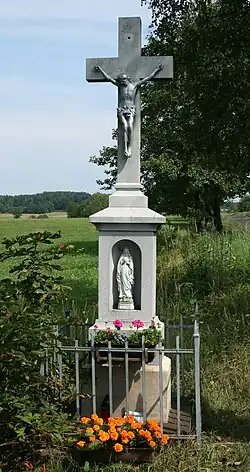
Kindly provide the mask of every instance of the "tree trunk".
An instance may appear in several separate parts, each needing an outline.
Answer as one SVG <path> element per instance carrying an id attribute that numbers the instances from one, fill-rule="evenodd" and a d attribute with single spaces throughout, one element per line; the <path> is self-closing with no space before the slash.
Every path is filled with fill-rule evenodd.
<path id="1" fill-rule="evenodd" d="M 223 226 L 221 216 L 220 199 L 216 195 L 214 202 L 213 213 L 214 221 L 214 225 L 217 231 L 220 232 L 223 230 Z"/>

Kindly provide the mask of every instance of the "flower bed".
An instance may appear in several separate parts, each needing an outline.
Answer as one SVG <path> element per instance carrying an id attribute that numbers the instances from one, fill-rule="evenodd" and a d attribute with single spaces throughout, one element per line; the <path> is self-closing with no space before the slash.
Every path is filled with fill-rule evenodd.
<path id="1" fill-rule="evenodd" d="M 144 329 L 144 323 L 140 320 L 136 320 L 132 321 L 128 331 L 121 332 L 121 328 L 123 327 L 123 322 L 117 319 L 113 321 L 113 329 L 107 325 L 106 329 L 99 329 L 98 325 L 94 325 L 95 330 L 94 335 L 94 345 L 99 348 L 97 358 L 107 359 L 108 355 L 107 351 L 102 351 L 101 347 L 108 347 L 108 343 L 111 342 L 112 348 L 118 347 L 119 348 L 124 348 L 127 341 L 128 348 L 133 349 L 141 348 L 143 339 L 145 348 L 154 348 L 162 339 L 162 335 L 155 322 L 152 320 L 151 324 L 148 328 Z M 128 352 L 128 359 L 142 359 L 142 352 Z M 117 354 L 113 349 L 112 356 L 113 358 L 124 359 L 126 353 L 117 351 Z M 146 358 L 146 362 L 151 362 L 154 358 L 154 352 L 149 352 Z"/>
<path id="2" fill-rule="evenodd" d="M 73 455 L 78 461 L 91 460 L 91 456 L 94 462 L 102 462 L 114 460 L 132 461 L 150 461 L 152 457 L 152 452 L 159 449 L 168 442 L 168 435 L 161 433 L 159 424 L 155 421 L 149 419 L 145 423 L 139 422 L 132 416 L 128 416 L 124 418 L 108 418 L 108 422 L 104 422 L 103 419 L 94 414 L 89 417 L 82 417 L 80 421 L 80 427 L 78 428 L 79 440 L 76 445 Z"/>
<path id="3" fill-rule="evenodd" d="M 98 346 L 108 346 L 108 342 L 111 342 L 111 345 L 115 347 L 124 347 L 126 340 L 129 345 L 140 347 L 142 346 L 142 340 L 144 337 L 144 345 L 149 348 L 154 347 L 162 340 L 162 336 L 161 332 L 158 328 L 153 320 L 148 328 L 144 329 L 144 323 L 140 320 L 136 320 L 132 321 L 129 327 L 131 331 L 122 333 L 120 331 L 123 326 L 122 320 L 115 320 L 113 323 L 113 330 L 109 325 L 104 329 L 99 330 L 98 325 L 94 325 L 95 330 L 94 337 L 94 344 Z"/>

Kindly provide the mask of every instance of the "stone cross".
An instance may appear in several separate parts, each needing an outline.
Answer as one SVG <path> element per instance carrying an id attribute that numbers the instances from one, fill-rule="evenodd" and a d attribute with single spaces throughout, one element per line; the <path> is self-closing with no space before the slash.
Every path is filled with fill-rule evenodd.
<path id="1" fill-rule="evenodd" d="M 151 80 L 173 78 L 173 58 L 170 56 L 141 56 L 141 19 L 137 17 L 126 17 L 124 18 L 119 18 L 118 58 L 87 59 L 86 68 L 86 77 L 88 82 L 103 82 L 108 80 L 103 74 L 100 69 L 104 70 L 108 76 L 116 80 L 119 75 L 125 74 L 131 78 L 133 82 L 137 82 L 146 77 L 152 76 L 152 72 L 156 70 L 161 63 L 162 66 Z M 131 157 L 126 157 L 124 153 L 124 141 L 123 143 L 124 132 L 120 120 L 118 120 L 118 164 L 117 186 L 124 187 L 136 188 L 140 187 L 140 131 L 141 127 L 140 104 L 140 91 L 138 91 L 135 102 L 136 108 L 136 112 L 133 125 L 132 148 Z"/>

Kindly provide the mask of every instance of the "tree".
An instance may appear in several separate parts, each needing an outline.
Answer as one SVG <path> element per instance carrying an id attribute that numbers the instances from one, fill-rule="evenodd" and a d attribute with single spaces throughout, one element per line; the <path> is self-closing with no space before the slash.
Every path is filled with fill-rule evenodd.
<path id="1" fill-rule="evenodd" d="M 91 196 L 87 202 L 79 203 L 81 204 L 75 204 L 71 203 L 69 204 L 67 213 L 69 218 L 78 218 L 80 217 L 85 218 L 89 218 L 92 214 L 97 213 L 97 212 L 102 210 L 108 206 L 108 198 L 109 198 L 107 194 L 100 193 L 96 193 Z"/>
<path id="2" fill-rule="evenodd" d="M 185 215 L 190 214 L 195 215 L 198 230 L 202 229 L 204 219 L 213 219 L 217 231 L 222 229 L 220 206 L 225 198 L 246 192 L 248 184 L 250 139 L 249 128 L 249 98 L 250 94 L 249 73 L 250 37 L 248 33 L 250 26 L 250 6 L 247 0 L 202 1 L 184 0 L 143 0 L 152 9 L 153 19 L 153 29 L 143 54 L 162 55 L 173 55 L 175 63 L 175 80 L 164 83 L 148 84 L 142 92 L 143 113 L 142 128 L 142 180 L 151 205 L 155 209 L 164 213 L 175 212 Z M 115 176 L 113 172 L 116 155 L 116 147 L 104 148 L 99 157 L 90 159 L 100 165 L 109 164 L 108 179 L 102 183 L 106 186 L 113 183 Z"/>
<path id="3" fill-rule="evenodd" d="M 17 208 L 13 211 L 13 215 L 15 219 L 19 219 L 21 217 L 22 213 L 21 209 Z"/>
<path id="4" fill-rule="evenodd" d="M 41 214 L 56 211 L 67 211 L 67 208 L 70 202 L 81 203 L 79 202 L 87 201 L 91 194 L 84 192 L 70 192 L 58 191 L 56 192 L 46 192 L 40 193 L 33 195 L 18 195 L 14 196 L 6 195 L 0 195 L 0 213 L 14 213 L 17 209 L 21 213 L 29 213 L 27 214 L 37 213 Z"/>
<path id="5" fill-rule="evenodd" d="M 245 195 L 240 201 L 237 206 L 238 210 L 238 211 L 243 212 L 250 211 L 250 195 Z"/>

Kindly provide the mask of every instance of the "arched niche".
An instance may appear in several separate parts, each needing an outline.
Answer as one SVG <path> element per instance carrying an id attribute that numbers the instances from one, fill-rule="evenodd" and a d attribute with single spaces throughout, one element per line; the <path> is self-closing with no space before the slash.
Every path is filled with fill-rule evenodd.
<path id="1" fill-rule="evenodd" d="M 141 251 L 138 245 L 132 241 L 127 239 L 124 239 L 117 242 L 112 248 L 112 264 L 113 268 L 112 275 L 112 309 L 118 309 L 118 289 L 116 277 L 117 267 L 118 261 L 123 251 L 127 246 L 132 256 L 134 264 L 134 279 L 135 281 L 133 289 L 133 295 L 135 310 L 141 310 Z"/>

